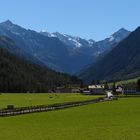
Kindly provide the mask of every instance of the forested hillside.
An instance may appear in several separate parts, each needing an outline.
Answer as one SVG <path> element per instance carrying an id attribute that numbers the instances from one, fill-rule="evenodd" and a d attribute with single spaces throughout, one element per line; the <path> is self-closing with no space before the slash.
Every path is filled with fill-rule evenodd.
<path id="1" fill-rule="evenodd" d="M 101 59 L 96 63 L 92 65 L 83 72 L 80 75 L 81 78 L 88 82 L 93 80 L 94 79 L 99 79 L 114 80 L 118 80 L 129 79 L 131 78 L 140 76 L 140 27 L 133 32 L 125 39 L 121 42 L 114 48 Z"/>
<path id="2" fill-rule="evenodd" d="M 71 85 L 80 84 L 80 80 L 77 77 L 71 76 L 57 72 L 52 71 L 52 70 L 41 67 L 21 58 L 18 57 L 11 53 L 6 49 L 5 49 L 4 45 L 8 45 L 7 38 L 5 41 L 7 42 L 0 43 L 3 46 L 0 46 L 0 92 L 46 92 L 50 90 L 52 90 L 59 86 L 66 86 Z M 1 42 L 1 38 L 0 41 Z"/>

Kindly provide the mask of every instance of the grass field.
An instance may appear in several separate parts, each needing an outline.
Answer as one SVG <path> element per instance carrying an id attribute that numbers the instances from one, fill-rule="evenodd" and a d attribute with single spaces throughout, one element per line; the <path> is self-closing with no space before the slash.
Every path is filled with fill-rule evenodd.
<path id="1" fill-rule="evenodd" d="M 100 96 L 86 96 L 79 94 L 64 94 L 60 93 L 62 94 L 1 94 L 0 97 L 0 108 L 4 108 L 5 107 L 9 104 L 11 104 L 15 106 L 16 107 L 28 106 L 35 105 L 46 105 L 56 103 L 61 103 L 65 102 L 78 101 L 91 99 L 99 97 Z"/>
<path id="2" fill-rule="evenodd" d="M 138 78 L 127 79 L 129 80 L 116 81 L 116 85 L 126 84 L 130 83 L 134 83 L 132 82 L 136 83 L 139 78 L 140 80 L 140 77 L 136 77 Z M 114 83 L 108 83 L 112 85 Z"/>
<path id="3" fill-rule="evenodd" d="M 140 98 L 122 98 L 117 101 L 105 102 L 77 107 L 67 109 L 48 112 L 40 113 L 36 113 L 25 115 L 10 117 L 4 118 L 0 118 L 0 139 L 3 140 L 139 140 L 140 138 Z M 67 95 L 62 95 L 65 96 Z"/>

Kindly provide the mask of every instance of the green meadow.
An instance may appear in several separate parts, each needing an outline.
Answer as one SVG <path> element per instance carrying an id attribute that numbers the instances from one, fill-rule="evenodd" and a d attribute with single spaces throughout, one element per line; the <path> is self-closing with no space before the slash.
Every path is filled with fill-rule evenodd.
<path id="1" fill-rule="evenodd" d="M 47 112 L 36 113 L 17 116 L 0 118 L 0 140 L 139 140 L 140 138 L 140 98 L 121 98 L 116 101 L 103 102 L 82 106 L 59 110 Z M 0 102 L 5 100 L 5 104 L 3 106 L 8 103 L 15 103 L 20 106 L 28 104 L 29 105 L 28 101 L 24 101 L 26 96 L 24 94 L 18 95 L 14 95 L 9 94 L 5 95 L 0 95 Z M 95 98 L 94 96 L 85 96 L 78 94 L 64 94 L 60 95 L 61 101 L 82 100 L 88 99 Z M 34 95 L 34 97 L 30 95 L 34 104 L 43 103 L 49 102 L 49 104 L 55 102 L 55 97 L 50 99 L 48 95 L 41 94 L 39 95 Z M 52 99 L 53 101 L 49 101 Z"/>
<path id="2" fill-rule="evenodd" d="M 139 78 L 140 80 L 140 77 L 136 77 L 138 78 L 127 79 L 127 80 L 118 81 L 117 80 L 116 85 L 119 85 L 131 83 L 136 83 Z M 112 85 L 114 83 L 108 83 Z"/>
<path id="3" fill-rule="evenodd" d="M 74 94 L 69 93 L 65 94 L 62 93 L 58 94 L 51 93 L 43 94 L 39 93 L 39 94 L 11 94 L 13 93 L 9 94 L 4 94 L 4 93 L 0 95 L 0 108 L 3 108 L 7 106 L 8 105 L 14 105 L 16 107 L 20 107 L 36 105 L 46 105 L 50 104 L 59 103 L 75 101 L 80 101 L 92 99 L 99 97 L 100 96 L 88 96 L 80 94 L 72 93 Z"/>

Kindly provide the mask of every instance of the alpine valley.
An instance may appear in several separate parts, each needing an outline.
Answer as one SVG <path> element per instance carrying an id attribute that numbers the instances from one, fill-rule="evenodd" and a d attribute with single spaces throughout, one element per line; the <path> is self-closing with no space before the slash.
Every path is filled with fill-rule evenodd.
<path id="1" fill-rule="evenodd" d="M 7 21 L 0 23 L 0 34 L 1 36 L 5 36 L 11 39 L 16 45 L 13 46 L 18 46 L 17 50 L 16 48 L 10 47 L 7 49 L 18 56 L 31 61 L 34 63 L 51 69 L 57 71 L 70 74 L 75 74 L 84 69 L 90 64 L 95 63 L 98 59 L 102 57 L 107 53 L 111 51 L 114 47 L 127 37 L 130 33 L 130 31 L 125 30 L 127 29 L 122 28 L 113 34 L 109 37 L 103 40 L 99 41 L 95 41 L 92 39 L 87 40 L 79 37 L 75 37 L 70 35 L 62 34 L 57 32 L 53 33 L 49 33 L 49 32 L 43 30 L 43 31 L 38 32 L 28 29 L 23 28 L 18 25 L 12 23 L 11 21 L 7 20 Z M 8 46 L 5 45 L 5 48 L 9 47 Z"/>
<path id="2" fill-rule="evenodd" d="M 122 41 L 115 47 L 100 59 L 95 63 L 90 65 L 89 67 L 81 72 L 80 77 L 85 80 L 83 81 L 90 82 L 94 79 L 102 79 L 114 81 L 120 80 L 129 79 L 140 76 L 140 27 L 139 27 L 134 31 L 126 38 Z"/>
<path id="3" fill-rule="evenodd" d="M 55 88 L 56 87 L 60 87 L 68 85 L 80 85 L 81 81 L 77 77 L 68 75 L 69 74 L 65 74 L 58 72 L 56 72 L 47 68 L 32 63 L 26 59 L 25 60 L 21 54 L 22 57 L 15 56 L 15 52 L 16 53 L 22 54 L 18 46 L 10 39 L 6 37 L 2 36 L 0 36 L 0 88 L 0 92 L 20 93 L 31 92 L 49 92 Z"/>

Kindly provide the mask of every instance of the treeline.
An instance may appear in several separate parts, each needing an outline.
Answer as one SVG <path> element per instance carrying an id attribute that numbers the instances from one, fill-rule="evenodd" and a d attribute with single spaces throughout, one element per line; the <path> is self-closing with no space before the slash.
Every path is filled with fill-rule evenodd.
<path id="1" fill-rule="evenodd" d="M 12 54 L 8 51 L 6 49 L 0 48 L 0 92 L 24 92 L 50 92 L 48 91 L 53 90 L 57 87 L 73 85 L 80 85 L 81 81 L 77 77 L 64 74 L 57 72 L 55 72 L 49 69 L 47 69 L 31 63 L 25 60 L 19 58 Z"/>

